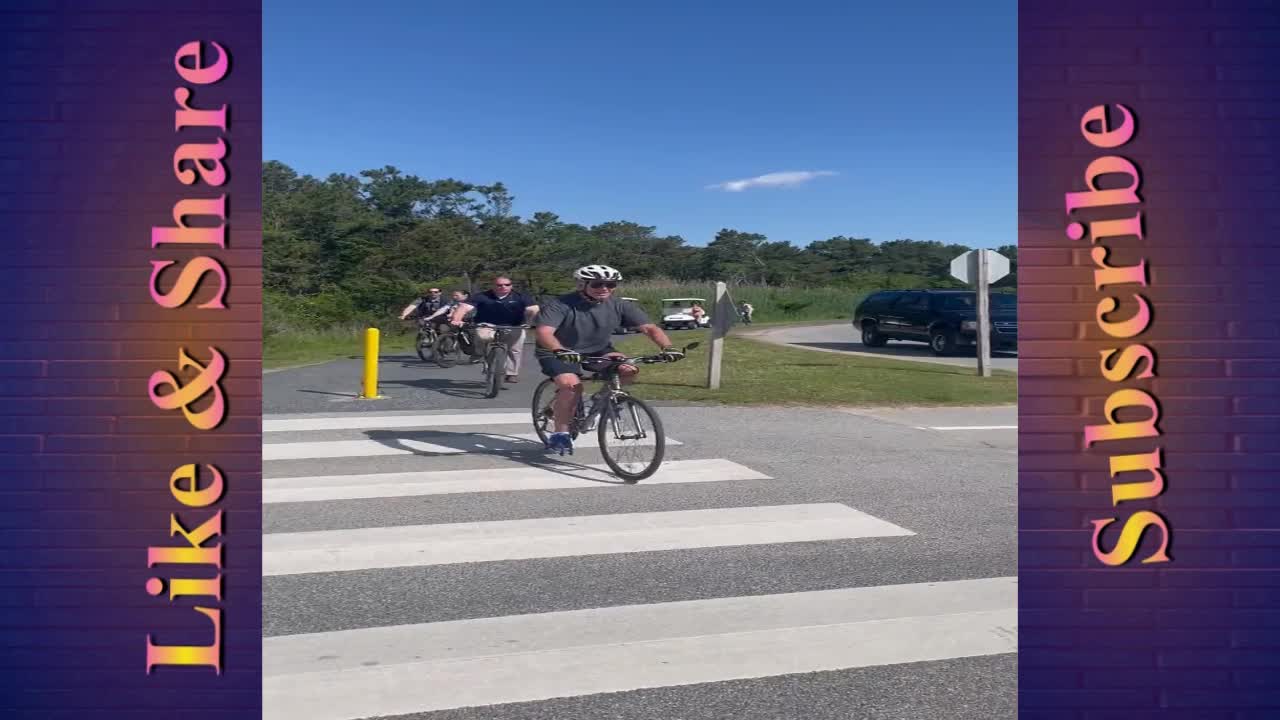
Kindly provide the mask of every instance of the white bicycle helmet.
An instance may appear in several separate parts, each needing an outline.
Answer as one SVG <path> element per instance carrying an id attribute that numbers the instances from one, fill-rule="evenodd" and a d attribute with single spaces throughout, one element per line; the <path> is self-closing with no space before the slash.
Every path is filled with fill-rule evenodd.
<path id="1" fill-rule="evenodd" d="M 623 278 L 621 273 L 617 270 L 609 266 L 597 264 L 593 264 L 578 268 L 574 273 L 574 279 L 582 281 L 609 281 L 620 282 Z"/>

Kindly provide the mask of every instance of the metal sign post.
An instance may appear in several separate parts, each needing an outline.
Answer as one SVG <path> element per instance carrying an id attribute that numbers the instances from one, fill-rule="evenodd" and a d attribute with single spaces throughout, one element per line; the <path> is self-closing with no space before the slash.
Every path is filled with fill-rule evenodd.
<path id="1" fill-rule="evenodd" d="M 717 282 L 713 307 L 713 315 L 711 324 L 712 336 L 708 372 L 708 388 L 713 389 L 719 389 L 721 382 L 721 370 L 724 338 L 733 322 L 735 316 L 731 299 L 728 294 L 726 282 Z"/>
<path id="2" fill-rule="evenodd" d="M 991 377 L 990 339 L 989 333 L 990 327 L 989 284 L 989 267 L 987 251 L 976 253 L 977 264 L 976 281 L 976 296 L 978 348 L 978 374 L 983 377 Z"/>
<path id="3" fill-rule="evenodd" d="M 990 283 L 997 281 L 1009 273 L 1010 267 L 1008 259 L 993 250 L 985 249 L 967 252 L 955 258 L 951 264 L 951 275 L 976 288 L 976 299 L 978 349 L 978 375 L 989 378 L 991 374 L 990 339 L 990 308 L 989 291 Z"/>

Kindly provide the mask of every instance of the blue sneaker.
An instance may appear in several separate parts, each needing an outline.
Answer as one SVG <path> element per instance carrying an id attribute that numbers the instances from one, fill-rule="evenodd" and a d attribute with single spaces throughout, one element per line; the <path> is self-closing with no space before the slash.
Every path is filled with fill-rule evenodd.
<path id="1" fill-rule="evenodd" d="M 554 432 L 548 436 L 547 449 L 550 451 L 558 451 L 562 457 L 567 451 L 571 456 L 574 450 L 572 440 L 570 434 L 566 432 Z"/>

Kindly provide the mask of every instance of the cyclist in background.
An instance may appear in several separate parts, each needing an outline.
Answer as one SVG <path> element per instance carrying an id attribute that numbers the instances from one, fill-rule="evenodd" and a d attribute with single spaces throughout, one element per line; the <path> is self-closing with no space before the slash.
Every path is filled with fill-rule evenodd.
<path id="1" fill-rule="evenodd" d="M 446 305 L 438 288 L 432 287 L 427 289 L 416 299 L 401 312 L 400 319 L 405 320 L 416 311 L 419 317 L 428 317 Z"/>
<path id="2" fill-rule="evenodd" d="M 459 290 L 454 290 L 451 294 L 451 300 L 429 315 L 423 321 L 429 322 L 438 318 L 437 324 L 448 324 L 452 311 L 456 309 L 468 297 L 466 292 Z"/>
<path id="3" fill-rule="evenodd" d="M 568 430 L 582 391 L 581 377 L 583 370 L 580 364 L 584 356 L 625 357 L 611 346 L 613 329 L 621 327 L 638 329 L 659 347 L 665 360 L 674 361 L 684 358 L 667 336 L 637 305 L 619 300 L 614 292 L 623 279 L 620 272 L 609 266 L 594 264 L 579 268 L 574 274 L 577 291 L 553 299 L 542 309 L 535 321 L 536 352 L 543 374 L 554 379 L 557 390 L 554 402 L 554 432 L 548 436 L 548 449 L 563 452 L 572 450 L 572 442 Z M 623 383 L 632 382 L 639 369 L 629 364 L 618 369 Z"/>

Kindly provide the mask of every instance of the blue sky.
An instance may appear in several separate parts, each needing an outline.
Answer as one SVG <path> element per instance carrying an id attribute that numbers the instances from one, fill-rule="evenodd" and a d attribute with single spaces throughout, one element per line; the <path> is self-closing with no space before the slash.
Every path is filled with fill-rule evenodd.
<path id="1" fill-rule="evenodd" d="M 427 179 L 450 177 L 480 184 L 503 181 L 515 197 L 515 213 L 525 217 L 544 209 L 585 226 L 611 220 L 633 220 L 703 246 L 724 226 L 802 245 L 840 234 L 881 241 L 908 238 L 990 247 L 1016 242 L 1016 2 L 965 3 L 917 0 L 871 3 L 801 0 L 778 2 L 593 2 L 492 0 L 484 3 L 301 0 L 264 0 L 264 156 L 320 177 L 391 165 Z M 793 182 L 732 191 L 709 186 L 783 172 L 834 174 L 783 176 Z"/>

